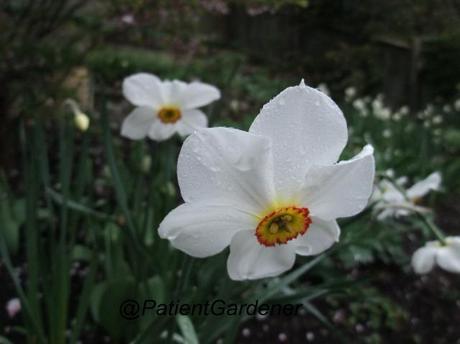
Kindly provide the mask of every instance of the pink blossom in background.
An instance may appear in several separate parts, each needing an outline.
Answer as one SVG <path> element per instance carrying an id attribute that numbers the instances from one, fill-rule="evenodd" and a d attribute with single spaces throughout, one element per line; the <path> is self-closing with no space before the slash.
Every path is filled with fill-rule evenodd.
<path id="1" fill-rule="evenodd" d="M 126 14 L 121 17 L 121 21 L 126 24 L 131 25 L 135 23 L 135 19 L 133 15 L 131 14 Z"/>
<path id="2" fill-rule="evenodd" d="M 20 312 L 21 310 L 21 304 L 19 299 L 18 298 L 14 298 L 10 300 L 9 300 L 6 305 L 6 310 L 8 314 L 9 317 L 12 318 L 16 316 L 16 314 Z"/>

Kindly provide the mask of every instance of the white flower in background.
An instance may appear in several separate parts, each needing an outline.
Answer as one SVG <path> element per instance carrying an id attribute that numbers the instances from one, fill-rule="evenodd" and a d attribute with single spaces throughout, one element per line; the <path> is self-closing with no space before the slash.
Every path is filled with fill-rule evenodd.
<path id="1" fill-rule="evenodd" d="M 9 317 L 12 318 L 16 316 L 16 314 L 20 312 L 21 310 L 21 304 L 19 299 L 17 298 L 13 298 L 8 301 L 6 305 L 6 310 L 8 314 Z"/>
<path id="2" fill-rule="evenodd" d="M 405 116 L 409 114 L 409 107 L 405 105 L 406 106 L 402 106 L 399 110 L 400 115 L 401 113 L 401 116 Z"/>
<path id="3" fill-rule="evenodd" d="M 373 110 L 376 111 L 380 110 L 384 107 L 382 97 L 380 94 L 372 101 L 371 105 Z"/>
<path id="4" fill-rule="evenodd" d="M 375 209 L 378 213 L 377 219 L 381 220 L 390 217 L 397 217 L 410 215 L 412 211 L 425 212 L 429 209 L 417 205 L 422 198 L 432 190 L 439 190 L 441 182 L 441 176 L 439 172 L 434 172 L 424 179 L 416 183 L 406 190 L 404 186 L 407 181 L 407 177 L 401 177 L 396 180 L 396 185 L 386 179 L 382 180 L 374 191 L 371 201 L 376 203 Z"/>
<path id="5" fill-rule="evenodd" d="M 330 95 L 330 91 L 327 85 L 328 84 L 322 83 L 318 85 L 317 89 L 323 93 L 329 96 Z"/>
<path id="6" fill-rule="evenodd" d="M 366 110 L 366 104 L 364 100 L 360 98 L 359 98 L 355 100 L 354 100 L 352 104 L 355 109 L 362 111 Z"/>
<path id="7" fill-rule="evenodd" d="M 362 117 L 367 117 L 368 114 L 367 105 L 365 101 L 365 100 L 358 98 L 353 101 L 352 106 L 357 110 L 359 115 Z"/>
<path id="8" fill-rule="evenodd" d="M 127 77 L 123 82 L 123 95 L 136 107 L 127 117 L 122 124 L 121 135 L 134 140 L 142 139 L 147 136 L 153 140 L 160 141 L 168 139 L 177 132 L 182 136 L 189 135 L 198 128 L 207 127 L 208 121 L 206 115 L 198 109 L 220 98 L 220 91 L 214 86 L 199 82 L 186 83 L 178 80 L 168 81 L 162 81 L 154 75 L 145 73 L 140 73 Z"/>
<path id="9" fill-rule="evenodd" d="M 392 117 L 395 122 L 399 122 L 402 118 L 402 117 L 401 113 L 398 112 L 394 114 L 393 117 Z"/>
<path id="10" fill-rule="evenodd" d="M 232 111 L 234 112 L 238 112 L 240 109 L 240 102 L 238 100 L 234 99 L 229 102 L 229 106 Z"/>
<path id="11" fill-rule="evenodd" d="M 135 23 L 135 19 L 133 15 L 131 14 L 124 14 L 123 16 L 122 14 L 121 21 L 126 24 L 131 25 Z"/>
<path id="12" fill-rule="evenodd" d="M 85 132 L 89 127 L 90 123 L 90 119 L 86 114 L 81 111 L 79 106 L 75 100 L 71 99 L 67 99 L 64 103 L 65 105 L 69 106 L 73 113 L 74 117 L 74 124 L 76 128 L 83 132 Z"/>
<path id="13" fill-rule="evenodd" d="M 393 114 L 392 118 L 394 121 L 399 122 L 401 119 L 409 114 L 409 107 L 405 105 L 401 107 L 400 107 L 398 111 L 397 111 Z"/>
<path id="14" fill-rule="evenodd" d="M 353 87 L 347 87 L 345 90 L 345 98 L 347 101 L 351 101 L 356 95 L 356 89 Z"/>
<path id="15" fill-rule="evenodd" d="M 80 112 L 81 113 L 76 114 L 74 118 L 74 121 L 75 125 L 79 130 L 84 132 L 84 131 L 88 130 L 90 123 L 89 117 L 85 114 Z"/>
<path id="16" fill-rule="evenodd" d="M 444 121 L 443 120 L 442 116 L 438 115 L 432 118 L 434 119 L 432 120 L 433 124 L 440 124 Z"/>
<path id="17" fill-rule="evenodd" d="M 457 99 L 454 103 L 454 107 L 456 111 L 460 111 L 460 99 Z"/>
<path id="18" fill-rule="evenodd" d="M 371 104 L 372 106 L 372 110 L 374 117 L 385 121 L 386 120 L 390 119 L 391 115 L 391 112 L 389 108 L 385 107 L 384 103 L 383 102 L 383 97 L 380 93 L 372 102 Z"/>
<path id="19" fill-rule="evenodd" d="M 212 128 L 199 130 L 185 140 L 178 159 L 178 180 L 184 204 L 171 211 L 159 226 L 160 237 L 169 239 L 173 246 L 194 257 L 205 257 L 217 254 L 230 245 L 230 254 L 227 265 L 230 277 L 235 280 L 255 279 L 277 275 L 293 267 L 296 255 L 316 255 L 327 249 L 338 240 L 340 233 L 336 218 L 352 216 L 363 210 L 372 191 L 374 172 L 373 148 L 369 145 L 349 161 L 337 161 L 348 139 L 346 122 L 341 111 L 331 99 L 319 91 L 306 86 L 303 82 L 299 86 L 287 88 L 264 106 L 247 132 L 231 128 Z"/>
<path id="20" fill-rule="evenodd" d="M 390 178 L 394 178 L 395 176 L 395 171 L 392 169 L 388 169 L 384 172 L 385 176 L 386 176 Z M 400 177 L 399 180 L 405 180 L 402 182 L 403 184 L 407 181 L 407 177 L 403 176 L 405 177 Z"/>
<path id="21" fill-rule="evenodd" d="M 382 134 L 384 138 L 390 138 L 392 135 L 392 131 L 389 129 L 385 129 Z"/>
<path id="22" fill-rule="evenodd" d="M 440 241 L 430 241 L 416 251 L 412 257 L 412 267 L 416 273 L 423 274 L 430 272 L 434 267 L 436 265 L 445 270 L 454 273 L 460 273 L 460 237 L 446 237 L 444 246 Z"/>
<path id="23" fill-rule="evenodd" d="M 443 107 L 443 111 L 447 113 L 450 113 L 452 111 L 452 107 L 448 104 L 445 104 Z"/>

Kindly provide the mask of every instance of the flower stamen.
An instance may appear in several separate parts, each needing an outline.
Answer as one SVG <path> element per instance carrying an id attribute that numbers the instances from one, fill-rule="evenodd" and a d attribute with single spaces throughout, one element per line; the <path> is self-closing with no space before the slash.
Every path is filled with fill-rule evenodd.
<path id="1" fill-rule="evenodd" d="M 181 111 L 178 107 L 174 106 L 163 106 L 158 110 L 157 114 L 159 118 L 163 123 L 168 124 L 172 124 L 178 121 L 181 117 Z"/>
<path id="2" fill-rule="evenodd" d="M 256 231 L 256 235 L 259 243 L 265 246 L 273 246 L 277 244 L 284 244 L 300 235 L 305 234 L 312 221 L 309 216 L 309 210 L 306 208 L 302 208 L 291 206 L 280 208 L 270 213 L 263 218 L 258 225 Z"/>
<path id="3" fill-rule="evenodd" d="M 279 227 L 276 223 L 272 223 L 269 228 L 269 230 L 271 234 L 275 234 L 279 231 Z"/>

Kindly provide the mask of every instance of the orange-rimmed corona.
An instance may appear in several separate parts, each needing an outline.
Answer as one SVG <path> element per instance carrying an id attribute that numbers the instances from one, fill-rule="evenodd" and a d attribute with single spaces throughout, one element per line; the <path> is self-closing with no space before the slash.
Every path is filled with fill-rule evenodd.
<path id="1" fill-rule="evenodd" d="M 168 124 L 172 124 L 178 121 L 181 117 L 181 111 L 178 107 L 174 106 L 163 106 L 158 110 L 157 114 L 159 118 L 163 123 Z"/>
<path id="2" fill-rule="evenodd" d="M 277 244 L 285 244 L 290 240 L 294 239 L 298 236 L 306 233 L 312 221 L 311 221 L 308 208 L 301 208 L 293 206 L 288 207 L 283 207 L 271 212 L 262 219 L 259 223 L 256 230 L 256 235 L 259 243 L 265 246 L 274 246 Z"/>

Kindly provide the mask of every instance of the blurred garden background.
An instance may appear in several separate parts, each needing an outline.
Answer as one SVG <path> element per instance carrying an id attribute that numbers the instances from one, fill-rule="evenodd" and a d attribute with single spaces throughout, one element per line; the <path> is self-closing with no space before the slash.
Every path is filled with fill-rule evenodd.
<path id="1" fill-rule="evenodd" d="M 415 274 L 411 267 L 412 252 L 433 238 L 425 222 L 415 215 L 381 217 L 371 206 L 354 220 L 344 219 L 341 242 L 319 260 L 298 260 L 298 275 L 261 282 L 237 283 L 229 280 L 225 270 L 225 255 L 193 261 L 193 272 L 187 270 L 181 253 L 175 251 L 155 233 L 162 218 L 181 201 L 175 174 L 177 155 L 183 140 L 177 136 L 166 142 L 130 141 L 120 136 L 120 124 L 133 107 L 122 97 L 122 79 L 136 72 L 149 72 L 163 79 L 198 80 L 218 86 L 222 93 L 221 99 L 205 108 L 211 126 L 231 126 L 246 130 L 263 105 L 283 89 L 304 81 L 330 95 L 345 113 L 350 137 L 343 159 L 355 155 L 366 142 L 374 145 L 377 168 L 376 184 L 387 177 L 406 188 L 438 171 L 443 178 L 440 188 L 415 201 L 448 236 L 460 234 L 460 0 L 383 1 L 319 0 L 78 0 L 3 0 L 0 4 L 0 229 L 1 235 L 0 288 L 0 343 L 154 343 L 158 342 L 199 343 L 460 343 L 460 276 L 437 269 L 426 275 Z M 221 295 L 237 302 L 255 297 L 278 302 L 302 302 L 304 312 L 294 317 L 215 319 L 208 318 L 150 319 L 129 322 L 119 317 L 118 306 L 123 299 L 149 296 L 170 301 L 172 291 L 184 299 L 200 300 Z M 74 124 L 75 111 L 89 116 L 89 127 Z M 177 271 L 190 273 L 189 284 L 178 282 Z"/>

